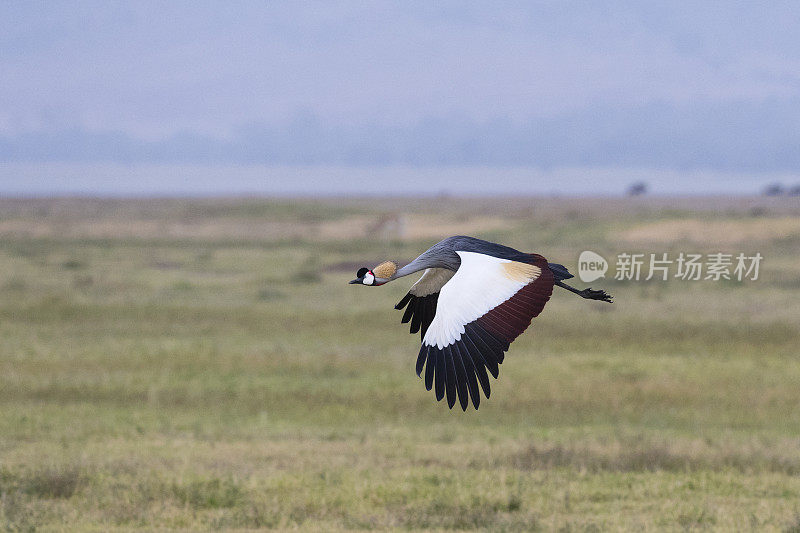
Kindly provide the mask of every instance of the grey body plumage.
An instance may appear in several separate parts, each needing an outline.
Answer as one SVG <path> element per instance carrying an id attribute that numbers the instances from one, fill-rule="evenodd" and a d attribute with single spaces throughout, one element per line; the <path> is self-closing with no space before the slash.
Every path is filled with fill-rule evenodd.
<path id="1" fill-rule="evenodd" d="M 489 256 L 515 261 L 526 260 L 527 254 L 506 246 L 467 236 L 451 236 L 434 245 L 407 265 L 399 269 L 392 280 L 427 268 L 446 268 L 453 271 L 457 271 L 461 261 L 456 251 L 463 251 L 479 253 Z M 563 265 L 551 264 L 558 272 L 553 274 L 559 279 L 568 279 L 573 277 Z"/>

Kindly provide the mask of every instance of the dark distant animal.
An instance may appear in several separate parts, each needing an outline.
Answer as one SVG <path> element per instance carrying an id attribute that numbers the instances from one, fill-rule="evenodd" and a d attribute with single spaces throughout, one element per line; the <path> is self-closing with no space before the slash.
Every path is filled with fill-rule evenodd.
<path id="1" fill-rule="evenodd" d="M 479 383 L 487 399 L 490 395 L 490 384 L 487 372 L 497 379 L 498 369 L 510 344 L 529 326 L 532 318 L 538 316 L 551 296 L 554 284 L 587 299 L 611 302 L 612 297 L 602 290 L 575 289 L 562 281 L 573 277 L 563 265 L 550 263 L 541 255 L 521 252 L 509 247 L 466 236 L 452 236 L 441 241 L 401 268 L 389 260 L 373 268 L 360 268 L 351 284 L 378 286 L 419 271 L 425 272 L 395 307 L 398 311 L 406 308 L 401 323 L 410 322 L 411 334 L 421 332 L 422 342 L 416 365 L 417 376 L 422 376 L 423 368 L 426 389 L 435 387 L 437 401 L 445 397 L 451 409 L 458 398 L 462 409 L 466 410 L 470 397 L 476 410 L 480 403 Z"/>

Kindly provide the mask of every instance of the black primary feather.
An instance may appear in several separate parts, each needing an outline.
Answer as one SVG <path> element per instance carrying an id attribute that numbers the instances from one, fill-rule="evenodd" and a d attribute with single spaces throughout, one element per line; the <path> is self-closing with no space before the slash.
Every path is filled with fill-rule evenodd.
<path id="1" fill-rule="evenodd" d="M 456 401 L 456 386 L 457 382 L 455 366 L 452 354 L 450 351 L 450 347 L 444 347 L 442 353 L 444 357 L 446 368 L 446 377 L 445 382 L 448 406 L 452 409 Z"/>
<path id="2" fill-rule="evenodd" d="M 433 349 L 430 350 L 435 352 L 435 392 L 437 401 L 441 401 L 445 395 L 446 383 L 446 367 L 444 353 L 440 350 L 431 348 Z"/>
<path id="3" fill-rule="evenodd" d="M 425 308 L 423 303 L 422 305 L 417 307 L 411 321 L 410 330 L 412 334 L 419 332 L 420 327 L 423 313 Z"/>
<path id="4" fill-rule="evenodd" d="M 459 401 L 463 410 L 465 411 L 469 403 L 469 399 L 466 370 L 462 358 L 458 349 L 458 342 L 449 347 L 450 354 L 453 359 L 456 372 L 456 384 Z"/>
<path id="5" fill-rule="evenodd" d="M 414 310 L 415 308 L 413 304 L 412 302 L 412 304 L 408 306 L 401 320 L 401 323 L 406 323 L 410 321 L 414 314 Z"/>
<path id="6" fill-rule="evenodd" d="M 480 402 L 480 393 L 475 372 L 475 367 L 472 359 L 463 342 L 456 343 L 456 348 L 460 353 L 462 362 L 466 371 L 467 384 L 474 408 L 477 410 Z"/>
<path id="7" fill-rule="evenodd" d="M 402 298 L 400 302 L 399 302 L 395 305 L 395 309 L 399 310 L 406 306 L 409 302 L 414 296 L 409 292 Z"/>
<path id="8" fill-rule="evenodd" d="M 429 350 L 425 369 L 425 382 L 426 390 L 430 391 L 433 385 L 434 379 L 434 374 L 436 355 L 432 350 Z"/>
<path id="9" fill-rule="evenodd" d="M 429 352 L 429 347 L 423 344 L 420 349 L 420 350 L 416 364 L 416 372 L 419 377 L 422 371 Z"/>

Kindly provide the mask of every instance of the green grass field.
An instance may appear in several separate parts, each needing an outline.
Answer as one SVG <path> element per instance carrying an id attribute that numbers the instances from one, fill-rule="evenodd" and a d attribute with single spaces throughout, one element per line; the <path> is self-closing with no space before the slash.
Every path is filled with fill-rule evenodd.
<path id="1" fill-rule="evenodd" d="M 751 530 L 800 531 L 800 202 L 795 198 L 567 199 L 440 199 L 350 200 L 0 200 L 0 524 L 8 531 L 169 529 L 440 530 L 542 531 L 673 530 Z M 534 325 L 511 346 L 489 399 L 476 411 L 447 410 L 413 373 L 420 338 L 410 335 L 393 307 L 414 281 L 408 278 L 377 289 L 346 285 L 359 266 L 372 266 L 387 258 L 406 262 L 445 235 L 468 233 L 539 253 L 576 271 L 578 253 L 589 248 L 613 260 L 618 252 L 760 252 L 764 257 L 758 281 L 599 281 L 592 284 L 615 294 L 614 305 L 584 301 L 559 288 Z"/>

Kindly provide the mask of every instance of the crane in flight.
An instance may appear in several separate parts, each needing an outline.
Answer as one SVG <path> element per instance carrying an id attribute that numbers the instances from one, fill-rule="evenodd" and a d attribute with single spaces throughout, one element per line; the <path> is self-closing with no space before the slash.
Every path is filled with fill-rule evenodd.
<path id="1" fill-rule="evenodd" d="M 564 280 L 573 277 L 563 265 L 550 263 L 541 255 L 521 252 L 509 247 L 467 236 L 453 236 L 440 241 L 401 269 L 391 260 L 372 268 L 361 267 L 350 284 L 378 286 L 419 271 L 425 271 L 394 309 L 405 310 L 401 323 L 409 323 L 412 335 L 420 331 L 422 342 L 416 364 L 417 375 L 424 378 L 427 390 L 434 388 L 437 400 L 446 399 L 451 410 L 457 399 L 465 412 L 471 400 L 476 411 L 481 403 L 479 385 L 488 400 L 490 393 L 490 384 L 487 371 L 496 379 L 508 347 L 530 324 L 531 320 L 540 313 L 551 296 L 554 286 L 559 286 L 587 299 L 612 303 L 612 297 L 604 291 L 589 288 L 580 290 L 565 284 Z"/>

